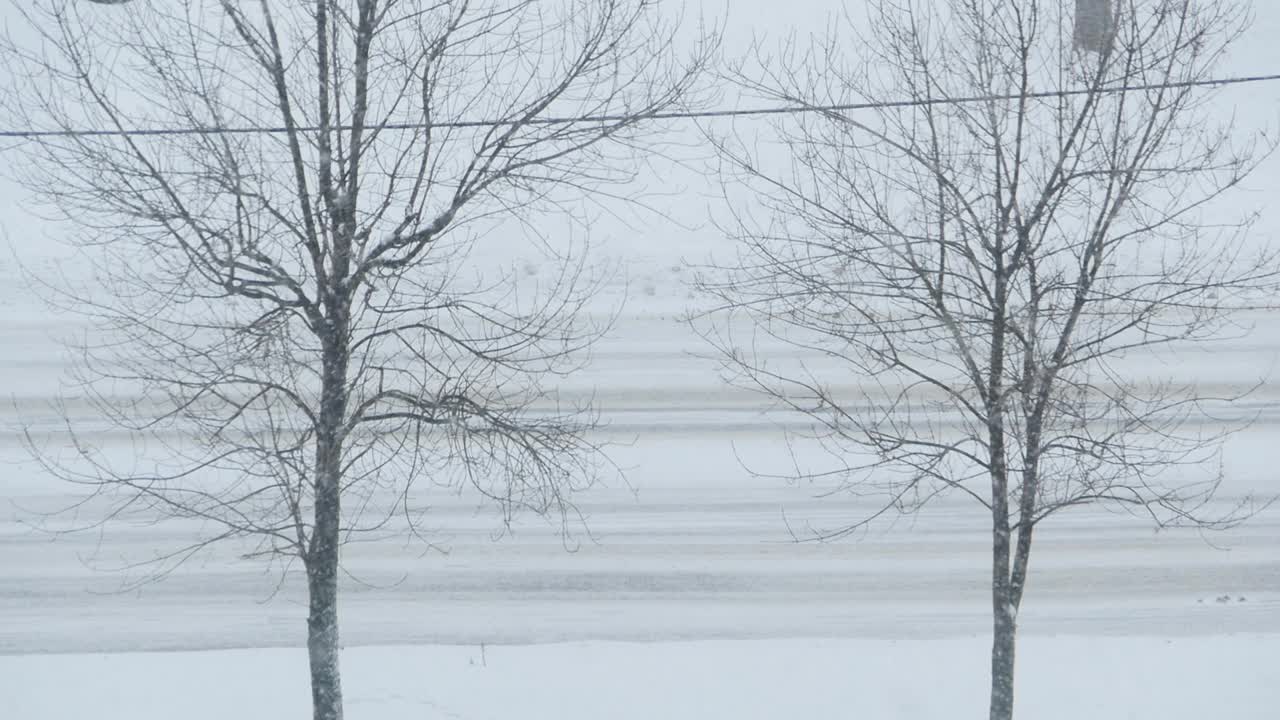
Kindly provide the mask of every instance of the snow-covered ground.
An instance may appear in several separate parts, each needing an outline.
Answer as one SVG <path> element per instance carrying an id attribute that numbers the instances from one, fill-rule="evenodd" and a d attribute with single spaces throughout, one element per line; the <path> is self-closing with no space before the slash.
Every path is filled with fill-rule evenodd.
<path id="1" fill-rule="evenodd" d="M 555 529 L 528 518 L 495 541 L 499 522 L 464 496 L 433 496 L 429 516 L 440 552 L 394 537 L 348 546 L 342 603 L 347 691 L 351 718 L 672 718 L 881 717 L 929 720 L 982 714 L 987 670 L 989 531 L 978 508 L 956 498 L 837 543 L 796 543 L 794 537 L 857 519 L 867 509 L 854 498 L 753 476 L 746 468 L 785 470 L 789 458 L 777 426 L 791 420 L 766 411 L 759 398 L 724 386 L 690 330 L 676 318 L 689 302 L 684 274 L 649 260 L 628 269 L 628 305 L 588 371 L 565 382 L 565 393 L 595 393 L 627 482 L 596 488 L 577 498 L 590 530 L 565 543 Z M 58 387 L 62 359 L 51 339 L 71 328 L 38 312 L 10 283 L 0 299 L 10 311 L 0 323 L 0 372 L 15 403 L 1 412 L 0 462 L 7 470 L 0 492 L 0 718 L 71 718 L 92 709 L 104 718 L 296 717 L 305 713 L 304 598 L 298 579 L 222 546 L 157 583 L 121 592 L 138 575 L 112 569 L 192 538 L 195 528 L 179 523 L 114 527 L 107 533 L 52 537 L 29 527 L 34 519 L 69 502 L 69 491 L 34 470 L 18 445 L 17 422 L 56 433 L 47 402 Z M 1019 709 L 1031 718 L 1271 718 L 1280 701 L 1280 509 L 1273 506 L 1245 525 L 1225 533 L 1155 532 L 1139 518 L 1085 509 L 1058 517 L 1038 535 L 1029 593 L 1021 617 Z M 1280 316 L 1259 311 L 1250 336 L 1176 358 L 1131 360 L 1156 377 L 1194 377 L 1237 390 L 1273 373 L 1280 344 Z M 1259 422 L 1229 441 L 1224 457 L 1223 506 L 1246 493 L 1276 494 L 1277 384 L 1272 380 L 1252 398 Z M 49 521 L 54 529 L 95 519 L 91 505 Z"/>
<path id="2" fill-rule="evenodd" d="M 838 640 L 712 641 L 650 644 L 600 643 L 506 647 L 451 646 L 355 648 L 344 653 L 347 715 L 352 720 L 586 720 L 717 719 L 747 720 L 866 718 L 912 720 L 979 717 L 985 715 L 985 643 L 975 638 L 921 640 Z M 1039 720 L 1171 720 L 1216 718 L 1271 720 L 1280 704 L 1280 653 L 1275 636 L 1245 635 L 1193 639 L 1029 637 L 1020 648 L 1019 716 Z M 214 652 L 0 657 L 0 712 L 7 718 L 182 718 L 186 720 L 223 720 L 227 718 L 296 718 L 308 715 L 305 653 L 297 649 Z"/>
<path id="3" fill-rule="evenodd" d="M 752 476 L 743 466 L 783 470 L 788 456 L 777 426 L 790 420 L 765 411 L 759 398 L 723 386 L 689 329 L 675 318 L 689 302 L 683 272 L 649 259 L 629 266 L 629 308 L 587 372 L 565 382 L 565 393 L 595 393 L 627 479 L 578 496 L 590 531 L 565 544 L 554 529 L 528 519 L 495 541 L 499 522 L 465 497 L 435 496 L 429 514 L 440 552 L 394 537 L 347 547 L 342 608 L 350 718 L 679 718 L 876 717 L 924 720 L 982 715 L 987 671 L 989 536 L 981 511 L 957 499 L 837 543 L 795 543 L 793 535 L 837 527 L 866 511 L 855 498 Z M 18 419 L 55 433 L 46 404 L 57 388 L 63 362 L 51 339 L 69 328 L 39 314 L 11 283 L 1 283 L 0 376 L 13 403 L 0 414 L 0 684 L 1 718 L 132 718 L 297 717 L 305 714 L 304 598 L 298 581 L 224 546 L 178 569 L 162 582 L 120 592 L 135 575 L 111 570 L 194 536 L 182 523 L 112 528 L 110 532 L 52 537 L 29 527 L 34 518 L 65 505 L 72 496 L 25 462 L 16 431 Z M 1274 506 L 1243 526 L 1221 534 L 1153 530 L 1140 519 L 1088 509 L 1058 517 L 1038 535 L 1029 593 L 1021 617 L 1019 709 L 1028 718 L 1273 718 L 1280 701 L 1280 509 Z M 1274 313 L 1254 313 L 1257 330 L 1247 338 L 1157 363 L 1132 361 L 1160 377 L 1184 376 L 1239 389 L 1275 372 L 1280 320 Z M 1246 493 L 1280 494 L 1275 440 L 1280 387 L 1272 380 L 1253 397 L 1258 423 L 1229 441 L 1224 457 L 1224 504 Z M 94 519 L 93 505 L 50 521 L 55 529 Z"/>
<path id="4" fill-rule="evenodd" d="M 628 483 L 592 489 L 578 498 L 592 535 L 579 534 L 567 547 L 553 528 L 528 519 L 495 541 L 498 522 L 465 497 L 435 497 L 430 513 L 441 553 L 396 537 L 348 546 L 342 604 L 348 710 L 351 718 L 748 718 L 861 716 L 929 720 L 982 714 L 987 670 L 989 537 L 982 513 L 957 498 L 837 543 L 795 543 L 810 528 L 833 528 L 865 511 L 855 499 L 752 476 L 743 466 L 780 468 L 787 457 L 776 422 L 753 397 L 721 387 L 708 361 L 688 355 L 692 338 L 666 309 L 627 314 L 581 384 L 598 388 Z M 13 433 L 4 434 L 0 451 L 12 467 L 0 495 L 0 718 L 71 718 L 92 709 L 102 717 L 296 717 L 305 713 L 304 598 L 298 579 L 220 547 L 155 584 L 121 593 L 130 575 L 110 568 L 190 538 L 194 528 L 176 522 L 53 538 L 27 527 L 34 516 L 65 504 L 70 495 L 25 465 Z M 1018 702 L 1026 718 L 1271 718 L 1280 703 L 1280 510 L 1274 507 L 1237 529 L 1217 534 L 1152 530 L 1142 519 L 1087 510 L 1061 516 L 1039 535 L 1022 625 Z M 1275 492 L 1275 417 L 1265 412 L 1257 425 L 1229 441 L 1223 502 L 1248 492 Z M 1196 361 L 1228 386 L 1252 376 L 1279 345 L 1264 315 L 1258 333 Z M 39 380 L 49 368 L 10 351 L 0 372 L 29 378 L 26 412 L 40 408 Z M 5 330 L 35 357 L 45 357 L 44 329 L 10 324 Z"/>
<path id="5" fill-rule="evenodd" d="M 669 313 L 653 310 L 624 315 L 612 340 L 602 343 L 591 371 L 568 382 L 566 392 L 594 390 L 611 427 L 598 438 L 614 442 L 611 454 L 626 477 L 577 497 L 587 524 L 565 542 L 554 527 L 528 517 L 495 541 L 501 523 L 469 497 L 440 492 L 426 497 L 436 551 L 396 535 L 347 546 L 343 636 L 349 646 L 430 643 L 467 645 L 572 641 L 819 637 L 913 639 L 975 636 L 988 630 L 989 527 L 980 508 L 958 497 L 945 498 L 915 517 L 885 521 L 850 539 L 832 543 L 796 543 L 816 530 L 831 530 L 863 517 L 870 507 L 846 493 L 823 497 L 828 488 L 753 476 L 747 468 L 786 471 L 790 457 L 777 425 L 790 420 L 764 411 L 760 398 L 722 386 L 711 363 L 686 352 L 697 346 L 689 330 Z M 176 570 L 161 582 L 121 593 L 139 574 L 112 570 L 195 538 L 198 528 L 179 522 L 110 527 L 107 532 L 52 537 L 28 525 L 69 502 L 69 489 L 53 483 L 25 461 L 14 432 L 0 437 L 0 458 L 13 468 L 0 491 L 0 653 L 95 652 L 298 646 L 303 638 L 305 605 L 302 583 L 257 559 L 240 559 L 238 547 L 219 547 Z M 1022 628 L 1029 635 L 1189 637 L 1236 633 L 1280 633 L 1280 506 L 1273 506 L 1236 530 L 1205 535 L 1189 529 L 1154 532 L 1145 519 L 1088 508 L 1057 516 L 1038 535 Z M 1275 469 L 1276 384 L 1268 384 L 1254 398 L 1261 416 L 1254 426 L 1230 439 L 1224 453 L 1222 509 L 1245 494 L 1280 495 Z M 1158 369 L 1160 376 L 1205 372 L 1230 389 L 1256 382 L 1280 347 L 1280 320 L 1259 313 L 1255 334 Z M 58 432 L 37 394 L 3 415 L 11 428 L 19 417 L 44 432 Z M 44 369 L 11 352 L 0 358 L 0 376 L 29 378 L 17 390 L 37 388 Z M 38 358 L 51 354 L 37 329 L 10 324 L 3 330 Z M 53 530 L 95 520 L 95 504 L 45 523 Z M 674 277 L 663 295 L 678 294 Z"/>

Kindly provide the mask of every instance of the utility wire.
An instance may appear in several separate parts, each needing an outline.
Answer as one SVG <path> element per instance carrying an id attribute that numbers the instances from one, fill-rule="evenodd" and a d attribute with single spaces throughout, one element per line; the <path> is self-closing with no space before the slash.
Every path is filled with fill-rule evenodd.
<path id="1" fill-rule="evenodd" d="M 630 120 L 658 120 L 703 119 L 814 113 L 833 113 L 866 110 L 968 104 L 1021 99 L 1060 98 L 1092 94 L 1115 94 L 1149 90 L 1228 86 L 1280 80 L 1280 73 L 1260 75 L 1239 76 L 1167 83 L 1156 83 L 1110 87 L 933 98 L 916 98 L 900 100 L 821 105 L 796 104 L 779 106 L 698 111 L 671 111 L 636 114 L 612 114 L 540 117 L 520 120 L 506 119 L 448 121 L 435 123 L 417 122 L 385 123 L 363 126 L 367 130 L 421 130 L 439 128 L 483 128 L 516 125 L 563 125 L 624 122 Z M 291 131 L 284 126 L 247 126 L 241 127 L 96 129 L 26 130 L 0 130 L 0 138 L 33 139 L 67 137 L 126 137 L 204 135 L 280 134 Z M 319 132 L 321 126 L 294 126 L 294 132 Z M 353 130 L 351 125 L 335 125 L 330 130 Z"/>

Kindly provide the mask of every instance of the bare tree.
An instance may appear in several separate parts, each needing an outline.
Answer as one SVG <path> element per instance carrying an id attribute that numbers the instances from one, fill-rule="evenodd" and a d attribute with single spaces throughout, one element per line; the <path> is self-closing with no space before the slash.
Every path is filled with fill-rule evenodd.
<path id="1" fill-rule="evenodd" d="M 64 132 L 31 137 L 21 176 L 47 199 L 97 270 L 93 283 L 65 291 L 65 304 L 95 321 L 80 364 L 84 398 L 136 452 L 116 460 L 68 417 L 66 449 L 35 441 L 48 468 L 113 500 L 112 518 L 140 510 L 202 521 L 205 536 L 162 557 L 167 568 L 214 542 L 251 537 L 258 555 L 300 560 L 309 597 L 308 637 L 314 718 L 340 719 L 338 588 L 341 544 L 369 533 L 419 530 L 418 490 L 469 485 L 509 515 L 520 508 L 569 519 L 569 493 L 596 476 L 590 407 L 562 407 L 550 381 L 572 370 L 602 326 L 581 312 L 595 287 L 579 252 L 564 240 L 582 230 L 592 195 L 626 179 L 648 118 L 684 100 L 707 57 L 706 44 L 681 60 L 672 51 L 675 28 L 647 0 L 368 0 L 139 2 L 107 10 L 69 0 L 48 0 L 20 10 L 28 25 L 9 37 L 4 58 L 14 76 L 4 107 L 13 125 Z M 551 278 L 496 277 L 466 264 L 477 240 L 550 254 Z"/>
<path id="2" fill-rule="evenodd" d="M 1253 505 L 1209 504 L 1219 482 L 1213 457 L 1226 431 L 1205 415 L 1226 400 L 1188 380 L 1163 380 L 1123 362 L 1219 338 L 1233 329 L 1232 313 L 1276 286 L 1276 254 L 1218 199 L 1244 179 L 1266 150 L 1214 108 L 1215 92 L 1202 86 L 1249 19 L 1242 8 L 1226 1 L 1126 0 L 1109 21 L 1085 17 L 1084 43 L 1060 1 L 885 0 L 818 48 L 785 44 L 779 55 L 739 64 L 733 76 L 750 91 L 810 109 L 774 122 L 778 144 L 749 143 L 742 134 L 716 138 L 728 176 L 757 190 L 749 201 L 735 204 L 730 230 L 743 248 L 736 261 L 703 268 L 700 286 L 716 303 L 699 325 L 720 351 L 731 378 L 808 417 L 835 467 L 796 466 L 795 473 L 877 499 L 864 517 L 820 536 L 839 537 L 888 512 L 910 513 L 946 492 L 967 497 L 991 517 L 993 642 L 990 718 L 1006 720 L 1012 716 L 1015 636 L 1036 527 L 1057 512 L 1088 504 L 1107 504 L 1150 517 L 1154 523 L 1223 527 L 1246 517 Z M 801 350 L 812 362 L 792 363 L 767 351 L 779 343 Z M 847 113 L 823 108 L 855 102 L 872 106 Z M 866 49 L 850 62 L 840 50 Z"/>

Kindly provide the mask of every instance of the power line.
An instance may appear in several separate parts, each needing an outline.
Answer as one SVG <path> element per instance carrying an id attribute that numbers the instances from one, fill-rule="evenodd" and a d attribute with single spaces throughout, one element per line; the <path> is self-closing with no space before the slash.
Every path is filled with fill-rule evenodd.
<path id="1" fill-rule="evenodd" d="M 1165 83 L 1155 83 L 1112 87 L 932 98 L 916 98 L 900 100 L 821 105 L 790 105 L 697 111 L 669 111 L 636 115 L 622 114 L 546 117 L 518 120 L 503 119 L 450 121 L 434 123 L 415 122 L 383 123 L 365 126 L 366 130 L 406 130 L 483 128 L 516 124 L 535 125 L 562 125 L 621 122 L 634 119 L 657 120 L 703 119 L 814 113 L 830 113 L 866 110 L 965 104 L 1024 99 L 1060 98 L 1092 94 L 1113 94 L 1152 90 L 1200 87 L 1218 87 L 1280 80 L 1280 73 Z M 290 132 L 286 126 L 246 126 L 239 127 L 28 130 L 0 130 L 0 138 L 32 139 L 66 137 L 122 137 L 204 135 L 278 134 Z M 294 132 L 319 132 L 321 126 L 294 126 Z M 331 130 L 352 130 L 351 125 L 336 125 Z"/>

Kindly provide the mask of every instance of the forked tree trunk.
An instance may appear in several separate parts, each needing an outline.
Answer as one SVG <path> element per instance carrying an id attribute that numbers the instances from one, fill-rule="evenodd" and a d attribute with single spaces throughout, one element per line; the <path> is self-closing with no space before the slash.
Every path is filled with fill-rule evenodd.
<path id="1" fill-rule="evenodd" d="M 998 524 L 993 552 L 992 611 L 993 626 L 989 720 L 1011 720 L 1013 716 L 1018 616 L 1024 589 L 1031 547 L 1031 530 L 1027 527 L 1020 527 L 1016 547 L 1009 542 L 1008 520 Z"/>
<path id="2" fill-rule="evenodd" d="M 993 608 L 993 638 L 991 658 L 990 720 L 1011 720 L 1013 715 L 1014 695 L 1014 677 L 1016 653 L 1016 610 L 1009 603 L 1007 598 L 993 600 L 998 605 Z"/>

